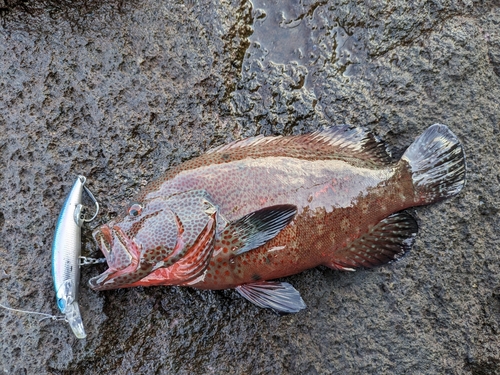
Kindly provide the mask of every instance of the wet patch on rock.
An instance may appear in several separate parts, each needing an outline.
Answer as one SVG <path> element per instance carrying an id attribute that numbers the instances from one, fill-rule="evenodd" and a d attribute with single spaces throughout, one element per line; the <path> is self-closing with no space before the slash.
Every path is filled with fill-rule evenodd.
<path id="1" fill-rule="evenodd" d="M 306 4 L 296 1 L 272 3 L 258 0 L 254 0 L 254 32 L 249 39 L 252 43 L 249 54 L 258 53 L 252 49 L 261 50 L 261 63 L 286 64 L 293 63 L 304 66 L 307 72 L 312 69 L 312 75 L 316 69 L 324 64 L 324 57 L 333 62 L 339 73 L 350 76 L 355 74 L 356 65 L 366 60 L 367 54 L 363 43 L 359 37 L 343 28 L 340 20 L 325 24 L 324 19 L 325 13 L 328 13 L 328 3 L 323 1 Z M 307 87 L 309 73 L 303 78 Z"/>

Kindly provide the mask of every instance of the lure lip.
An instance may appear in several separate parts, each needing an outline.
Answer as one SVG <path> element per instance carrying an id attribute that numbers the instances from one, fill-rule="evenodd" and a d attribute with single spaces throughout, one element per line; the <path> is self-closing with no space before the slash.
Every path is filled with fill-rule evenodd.
<path id="1" fill-rule="evenodd" d="M 77 338 L 82 339 L 86 338 L 86 334 L 81 316 L 79 309 L 79 306 L 77 302 L 73 302 L 73 303 L 67 306 L 65 315 L 66 319 L 70 326 L 73 332 Z"/>

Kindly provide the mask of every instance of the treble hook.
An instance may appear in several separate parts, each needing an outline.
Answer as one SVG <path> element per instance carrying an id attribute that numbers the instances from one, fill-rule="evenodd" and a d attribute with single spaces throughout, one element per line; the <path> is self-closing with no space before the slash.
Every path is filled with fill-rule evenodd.
<path id="1" fill-rule="evenodd" d="M 94 220 L 97 216 L 99 212 L 100 207 L 98 202 L 94 196 L 88 188 L 84 185 L 83 186 L 83 187 L 85 191 L 90 198 L 94 203 L 96 207 L 96 210 L 92 218 L 88 219 L 84 219 L 84 222 L 90 222 Z"/>
<path id="2" fill-rule="evenodd" d="M 75 222 L 80 226 L 85 222 L 90 222 L 94 220 L 97 216 L 99 212 L 100 208 L 98 201 L 96 199 L 89 189 L 84 185 L 86 181 L 86 178 L 82 176 L 78 177 L 80 178 L 84 190 L 92 201 L 94 202 L 96 209 L 96 210 L 93 216 L 89 219 L 85 219 L 84 214 L 83 215 L 84 208 L 82 204 L 78 204 L 75 209 L 74 216 Z"/>

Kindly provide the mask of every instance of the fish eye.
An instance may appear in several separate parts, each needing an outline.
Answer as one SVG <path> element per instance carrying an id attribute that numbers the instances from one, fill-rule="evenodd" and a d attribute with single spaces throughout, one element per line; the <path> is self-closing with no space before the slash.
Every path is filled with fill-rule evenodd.
<path id="1" fill-rule="evenodd" d="M 136 203 L 130 206 L 128 210 L 128 214 L 133 217 L 135 217 L 139 216 L 142 212 L 142 207 L 140 204 Z"/>

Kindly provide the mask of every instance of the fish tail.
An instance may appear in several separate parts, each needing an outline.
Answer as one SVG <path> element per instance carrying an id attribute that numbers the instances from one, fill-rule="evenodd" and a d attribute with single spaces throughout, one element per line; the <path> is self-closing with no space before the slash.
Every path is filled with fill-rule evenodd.
<path id="1" fill-rule="evenodd" d="M 403 155 L 402 160 L 406 161 L 410 166 L 415 194 L 415 202 L 423 205 L 433 203 L 455 195 L 461 191 L 465 184 L 465 176 L 466 172 L 465 161 L 465 155 L 461 144 L 457 137 L 451 132 L 447 126 L 439 124 L 435 124 L 431 126 L 410 145 Z"/>

